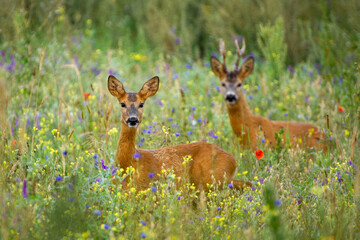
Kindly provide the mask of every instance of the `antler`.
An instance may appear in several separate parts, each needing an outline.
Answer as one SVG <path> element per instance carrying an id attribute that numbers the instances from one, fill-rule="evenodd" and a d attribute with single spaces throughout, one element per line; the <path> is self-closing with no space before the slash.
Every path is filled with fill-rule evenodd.
<path id="1" fill-rule="evenodd" d="M 219 45 L 220 53 L 223 57 L 223 65 L 226 71 L 226 65 L 225 60 L 226 56 L 225 49 L 225 44 L 223 40 L 221 38 L 219 41 Z"/>
<path id="2" fill-rule="evenodd" d="M 239 49 L 238 40 L 236 39 L 234 40 L 237 52 L 238 57 L 236 61 L 235 68 L 236 71 L 238 68 L 241 56 L 244 54 L 246 46 L 244 37 L 242 40 L 242 47 L 243 48 Z"/>

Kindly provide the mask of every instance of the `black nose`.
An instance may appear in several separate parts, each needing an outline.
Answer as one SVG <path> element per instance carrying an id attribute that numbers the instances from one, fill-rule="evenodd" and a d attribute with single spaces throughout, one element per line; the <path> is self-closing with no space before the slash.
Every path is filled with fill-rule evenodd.
<path id="1" fill-rule="evenodd" d="M 233 94 L 229 94 L 227 95 L 226 96 L 226 101 L 231 102 L 236 101 L 236 96 Z"/>
<path id="2" fill-rule="evenodd" d="M 137 117 L 130 117 L 127 121 L 127 123 L 134 126 L 135 125 L 139 123 L 139 121 Z"/>

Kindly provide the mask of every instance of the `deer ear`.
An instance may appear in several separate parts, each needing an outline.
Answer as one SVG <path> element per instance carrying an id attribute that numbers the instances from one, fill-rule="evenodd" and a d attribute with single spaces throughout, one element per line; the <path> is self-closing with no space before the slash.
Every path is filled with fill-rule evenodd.
<path id="1" fill-rule="evenodd" d="M 115 77 L 111 75 L 108 78 L 108 89 L 111 94 L 116 97 L 119 98 L 123 97 L 126 93 L 125 89 L 124 88 L 122 83 Z"/>
<path id="2" fill-rule="evenodd" d="M 159 86 L 159 81 L 160 81 L 158 76 L 155 76 L 146 82 L 138 93 L 140 97 L 144 98 L 145 100 L 150 97 L 154 95 L 155 95 L 158 90 Z"/>
<path id="3" fill-rule="evenodd" d="M 242 65 L 239 71 L 238 76 L 241 77 L 239 78 L 243 80 L 253 71 L 254 65 L 254 59 L 253 57 L 249 57 Z"/>
<path id="4" fill-rule="evenodd" d="M 226 70 L 224 66 L 217 58 L 212 56 L 210 61 L 211 63 L 211 67 L 214 74 L 220 78 L 221 78 L 226 74 Z"/>

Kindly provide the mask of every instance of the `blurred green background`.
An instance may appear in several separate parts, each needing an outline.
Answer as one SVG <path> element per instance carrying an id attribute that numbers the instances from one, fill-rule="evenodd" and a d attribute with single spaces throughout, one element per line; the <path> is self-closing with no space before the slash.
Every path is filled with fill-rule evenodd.
<path id="1" fill-rule="evenodd" d="M 291 0 L 230 0 L 226 1 L 214 0 L 203 0 L 195 1 L 189 0 L 173 1 L 151 0 L 125 0 L 121 1 L 109 0 L 100 1 L 94 0 L 51 0 L 47 1 L 37 0 L 2 0 L 0 11 L 1 30 L 0 35 L 0 43 L 6 42 L 15 46 L 32 43 L 36 39 L 50 41 L 55 38 L 62 40 L 66 36 L 82 33 L 87 29 L 91 32 L 94 47 L 102 49 L 110 48 L 123 48 L 141 51 L 153 50 L 166 54 L 185 53 L 181 56 L 196 58 L 208 58 L 213 51 L 217 51 L 218 39 L 223 37 L 226 43 L 238 35 L 244 36 L 247 41 L 248 50 L 266 56 L 262 49 L 261 40 L 267 44 L 273 35 L 283 34 L 287 46 L 285 58 L 287 64 L 293 64 L 309 60 L 320 63 L 325 67 L 331 67 L 332 62 L 326 62 L 328 57 L 344 65 L 348 64 L 359 50 L 360 28 L 360 1 L 354 0 L 321 0 L 317 1 Z M 277 24 L 283 25 L 280 32 L 269 31 L 259 36 L 260 28 Z"/>

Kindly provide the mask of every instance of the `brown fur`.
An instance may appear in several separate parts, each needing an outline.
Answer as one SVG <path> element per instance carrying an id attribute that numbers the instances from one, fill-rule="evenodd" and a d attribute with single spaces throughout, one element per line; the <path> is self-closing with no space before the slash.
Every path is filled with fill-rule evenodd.
<path id="1" fill-rule="evenodd" d="M 318 149 L 326 149 L 322 142 L 324 139 L 324 134 L 315 126 L 309 123 L 274 121 L 258 116 L 252 114 L 244 96 L 242 88 L 242 85 L 246 77 L 253 71 L 254 61 L 252 57 L 247 59 L 239 70 L 235 69 L 234 71 L 228 72 L 223 64 L 217 58 L 211 57 L 211 63 L 212 71 L 220 78 L 221 84 L 220 90 L 226 100 L 230 92 L 237 99 L 232 102 L 227 102 L 226 104 L 231 126 L 234 132 L 240 139 L 240 143 L 244 147 L 250 147 L 255 150 L 258 142 L 264 137 L 270 146 L 275 146 L 276 144 L 275 133 L 284 128 L 284 141 L 288 135 L 292 147 L 315 147 Z"/>
<path id="2" fill-rule="evenodd" d="M 128 108 L 122 107 L 121 110 L 122 114 L 121 129 L 120 137 L 117 145 L 116 156 L 115 156 L 117 164 L 124 169 L 131 166 L 135 169 L 134 181 L 137 189 L 145 189 L 149 187 L 150 180 L 149 173 L 154 173 L 155 177 L 160 173 L 162 169 L 173 169 L 176 177 L 188 177 L 190 182 L 200 189 L 207 190 L 207 184 L 211 184 L 214 182 L 221 184 L 225 182 L 233 184 L 235 189 L 241 189 L 246 186 L 251 186 L 250 183 L 232 179 L 236 169 L 236 161 L 234 157 L 220 148 L 210 143 L 200 142 L 178 145 L 154 150 L 136 149 L 135 146 L 137 127 L 130 127 L 128 123 L 129 113 Z M 126 93 L 121 82 L 112 76 L 109 76 L 108 85 L 110 93 L 116 97 L 119 101 L 127 106 L 134 104 L 136 107 L 136 116 L 141 123 L 142 117 L 142 108 L 138 107 L 147 100 L 146 99 L 152 96 L 157 92 L 159 83 L 158 77 L 151 78 L 136 95 L 136 101 L 130 101 L 128 96 L 133 93 Z M 188 163 L 188 172 L 185 172 L 185 168 L 183 164 L 184 157 L 190 155 L 193 159 Z M 134 153 L 140 153 L 141 157 L 138 159 L 133 158 Z"/>

